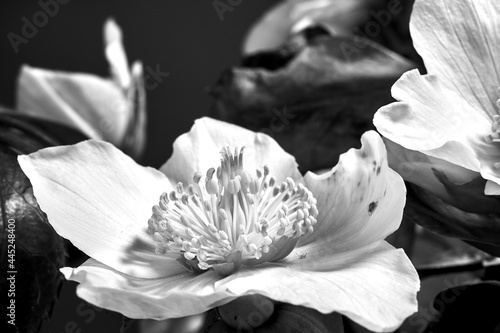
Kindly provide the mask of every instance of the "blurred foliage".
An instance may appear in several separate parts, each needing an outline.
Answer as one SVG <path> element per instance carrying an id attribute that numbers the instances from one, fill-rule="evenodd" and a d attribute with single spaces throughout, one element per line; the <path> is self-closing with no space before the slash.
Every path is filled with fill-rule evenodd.
<path id="1" fill-rule="evenodd" d="M 218 81 L 209 91 L 215 101 L 210 112 L 212 116 L 271 136 L 288 152 L 294 155 L 302 172 L 334 167 L 340 154 L 359 144 L 359 137 L 366 131 L 374 128 L 372 121 L 373 115 L 378 108 L 392 101 L 390 87 L 403 73 L 417 65 L 382 46 L 362 37 L 346 36 L 332 36 L 323 27 L 311 27 L 293 36 L 285 46 L 275 51 L 258 53 L 244 59 L 242 67 L 235 67 L 223 72 Z"/>
<path id="2" fill-rule="evenodd" d="M 43 321 L 49 318 L 63 278 L 58 269 L 65 265 L 66 257 L 65 244 L 49 224 L 45 215 L 40 209 L 33 194 L 31 184 L 18 165 L 17 154 L 27 154 L 46 147 L 62 144 L 74 143 L 85 139 L 83 135 L 67 127 L 21 115 L 6 109 L 0 108 L 0 211 L 2 226 L 1 263 L 1 278 L 0 293 L 6 296 L 11 286 L 6 279 L 10 275 L 6 271 L 16 271 L 15 276 L 15 321 L 18 332 L 37 332 L 40 328 Z M 15 254 L 13 267 L 9 267 L 7 253 L 8 237 L 7 226 L 9 221 L 15 220 Z M 7 318 L 6 307 L 2 307 L 2 317 Z"/>

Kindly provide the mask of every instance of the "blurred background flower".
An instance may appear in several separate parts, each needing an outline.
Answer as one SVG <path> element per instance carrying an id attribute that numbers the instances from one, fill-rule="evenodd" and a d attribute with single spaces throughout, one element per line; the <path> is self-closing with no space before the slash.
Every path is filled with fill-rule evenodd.
<path id="1" fill-rule="evenodd" d="M 36 68 L 26 65 L 22 66 L 17 82 L 16 99 L 16 108 L 19 113 L 63 123 L 80 131 L 90 138 L 95 139 L 101 139 L 112 143 L 134 158 L 140 158 L 145 148 L 146 131 L 146 100 L 142 64 L 138 61 L 133 63 L 130 70 L 124 48 L 122 32 L 114 20 L 108 19 L 104 26 L 104 45 L 106 58 L 109 63 L 111 78 L 102 78 L 95 75 L 80 73 L 73 73 Z"/>

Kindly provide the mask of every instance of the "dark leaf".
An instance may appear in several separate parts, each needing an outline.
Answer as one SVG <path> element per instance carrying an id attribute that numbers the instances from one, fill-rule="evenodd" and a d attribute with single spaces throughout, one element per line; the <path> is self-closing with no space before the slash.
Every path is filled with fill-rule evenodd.
<path id="1" fill-rule="evenodd" d="M 390 92 L 391 85 L 406 71 L 417 66 L 393 52 L 367 39 L 360 37 L 331 36 L 322 32 L 320 28 L 310 28 L 292 39 L 289 44 L 272 54 L 256 55 L 246 61 L 251 67 L 236 67 L 223 72 L 218 82 L 209 90 L 215 101 L 210 113 L 216 118 L 240 125 L 255 131 L 260 131 L 273 136 L 284 149 L 295 156 L 302 171 L 330 168 L 337 163 L 340 154 L 359 144 L 359 138 L 364 131 L 374 128 L 372 122 L 373 115 L 378 108 L 393 101 Z"/>
<path id="2" fill-rule="evenodd" d="M 15 325 L 19 332 L 37 332 L 41 326 L 43 319 L 49 319 L 53 304 L 56 300 L 62 279 L 59 269 L 65 262 L 65 245 L 63 239 L 58 236 L 48 222 L 45 215 L 38 206 L 29 181 L 20 168 L 17 161 L 17 155 L 29 153 L 48 146 L 71 143 L 85 139 L 81 134 L 62 126 L 24 116 L 20 116 L 8 110 L 0 109 L 0 212 L 2 225 L 1 278 L 0 292 L 8 297 L 8 302 L 15 301 Z M 1 311 L 4 319 L 12 311 L 3 306 Z M 9 282 L 16 280 L 14 284 Z"/>
<path id="3" fill-rule="evenodd" d="M 268 10 L 251 28 L 246 36 L 243 48 L 245 54 L 253 54 L 267 50 L 279 48 L 299 26 L 310 24 L 323 25 L 330 31 L 338 35 L 352 35 L 366 37 L 391 50 L 423 66 L 423 62 L 413 46 L 409 28 L 409 22 L 414 0 L 352 0 L 347 2 L 339 0 L 335 1 L 327 1 L 309 6 L 306 1 L 282 1 Z"/>
<path id="4" fill-rule="evenodd" d="M 222 320 L 216 321 L 210 326 L 206 332 L 211 333 L 224 333 L 243 332 L 266 333 L 294 332 L 331 333 L 343 333 L 344 331 L 342 316 L 338 313 L 324 314 L 310 308 L 283 303 L 278 303 L 271 318 L 262 326 L 255 328 L 250 327 L 250 325 L 242 325 L 236 329 L 226 324 Z M 260 317 L 258 312 L 253 315 L 249 315 L 249 318 L 257 321 Z"/>
<path id="5" fill-rule="evenodd" d="M 484 194 L 485 184 L 486 186 L 486 180 L 479 175 L 471 181 L 463 184 L 456 184 L 449 180 L 445 173 L 433 168 L 432 170 L 437 179 L 444 187 L 449 196 L 450 199 L 448 203 L 465 211 L 480 214 L 485 212 L 490 213 L 500 213 L 500 196 L 489 196 Z"/>
<path id="6" fill-rule="evenodd" d="M 431 193 L 413 184 L 407 184 L 408 190 L 407 202 L 405 208 L 405 217 L 431 231 L 444 236 L 458 238 L 467 241 L 471 244 L 480 249 L 495 256 L 500 256 L 500 220 L 500 216 L 495 214 L 476 214 L 467 212 L 459 209 L 445 202 Z"/>
<path id="7" fill-rule="evenodd" d="M 394 246 L 403 248 L 416 268 L 421 279 L 431 276 L 440 275 L 456 272 L 474 271 L 481 270 L 495 262 L 495 258 L 488 254 L 456 238 L 445 237 L 418 226 L 405 216 L 399 229 L 386 239 Z"/>

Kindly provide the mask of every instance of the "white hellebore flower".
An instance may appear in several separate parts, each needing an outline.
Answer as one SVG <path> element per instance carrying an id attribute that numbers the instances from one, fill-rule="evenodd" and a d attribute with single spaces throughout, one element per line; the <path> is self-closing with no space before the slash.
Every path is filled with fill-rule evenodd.
<path id="1" fill-rule="evenodd" d="M 394 147 L 400 164 L 406 163 L 413 169 L 408 175 L 408 179 L 436 193 L 442 198 L 452 203 L 456 201 L 435 176 L 437 170 L 445 174 L 446 180 L 456 185 L 469 183 L 480 175 L 486 180 L 484 195 L 500 195 L 500 89 L 500 2 L 496 0 L 465 0 L 461 1 L 447 0 L 416 0 L 411 19 L 411 33 L 415 47 L 424 60 L 428 75 L 420 75 L 416 69 L 405 73 L 392 88 L 392 96 L 399 101 L 379 109 L 374 118 L 374 124 L 383 136 L 409 150 L 425 154 L 428 158 L 415 157 L 412 164 L 403 149 Z M 489 207 L 489 212 L 498 211 L 498 202 Z M 478 210 L 477 206 L 467 208 L 471 211 Z"/>
<path id="2" fill-rule="evenodd" d="M 18 79 L 17 85 L 16 108 L 19 112 L 61 123 L 77 129 L 90 138 L 108 141 L 119 147 L 132 156 L 138 156 L 144 150 L 146 117 L 145 95 L 142 64 L 137 61 L 129 68 L 122 40 L 122 32 L 114 20 L 108 19 L 104 26 L 105 54 L 110 67 L 111 78 L 102 78 L 92 74 L 55 71 L 31 67 L 27 65 L 22 66 Z"/>
<path id="3" fill-rule="evenodd" d="M 287 153 L 269 136 L 208 118 L 196 121 L 190 132 L 175 140 L 173 155 L 159 171 L 139 165 L 111 145 L 100 141 L 88 141 L 72 146 L 49 148 L 19 158 L 20 165 L 32 182 L 36 198 L 55 230 L 92 258 L 79 267 L 62 269 L 66 278 L 80 283 L 77 290 L 79 296 L 98 306 L 117 311 L 129 317 L 162 319 L 194 315 L 227 303 L 243 295 L 260 294 L 278 301 L 309 307 L 324 313 L 336 311 L 374 331 L 392 331 L 417 310 L 416 295 L 420 285 L 417 273 L 403 250 L 393 248 L 384 239 L 399 227 L 405 202 L 405 187 L 403 181 L 387 164 L 385 147 L 379 135 L 373 131 L 363 134 L 361 150 L 353 149 L 342 155 L 338 165 L 323 175 L 308 173 L 302 177 L 292 156 Z"/>

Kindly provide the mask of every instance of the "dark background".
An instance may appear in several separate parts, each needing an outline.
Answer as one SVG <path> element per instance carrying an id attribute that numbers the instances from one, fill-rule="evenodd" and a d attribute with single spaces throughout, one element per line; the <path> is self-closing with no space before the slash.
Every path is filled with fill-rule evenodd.
<path id="1" fill-rule="evenodd" d="M 19 53 L 15 52 L 7 36 L 11 32 L 22 36 L 23 16 L 32 23 L 34 15 L 43 9 L 37 1 L 1 0 L 0 9 L 0 104 L 14 107 L 15 81 L 21 64 L 25 63 L 35 67 L 58 70 L 92 73 L 101 76 L 108 76 L 108 66 L 104 56 L 102 29 L 105 19 L 110 16 L 114 17 L 123 30 L 125 47 L 129 61 L 142 60 L 145 68 L 159 66 L 161 71 L 171 73 L 156 88 L 147 92 L 148 108 L 148 144 L 143 163 L 158 168 L 171 155 L 173 142 L 177 136 L 189 130 L 194 120 L 207 114 L 212 101 L 204 89 L 217 81 L 221 70 L 239 64 L 243 37 L 251 25 L 264 11 L 278 1 L 244 0 L 230 12 L 225 12 L 223 22 L 215 11 L 212 0 L 197 1 L 175 0 L 151 1 L 126 1 L 66 0 L 67 4 L 60 4 L 58 13 L 49 19 L 27 43 L 19 45 Z M 119 332 L 121 316 L 94 308 L 74 295 L 75 283 L 65 283 L 62 290 L 61 299 L 54 309 L 52 321 L 43 326 L 43 333 Z M 40 0 L 45 3 L 51 0 Z"/>

